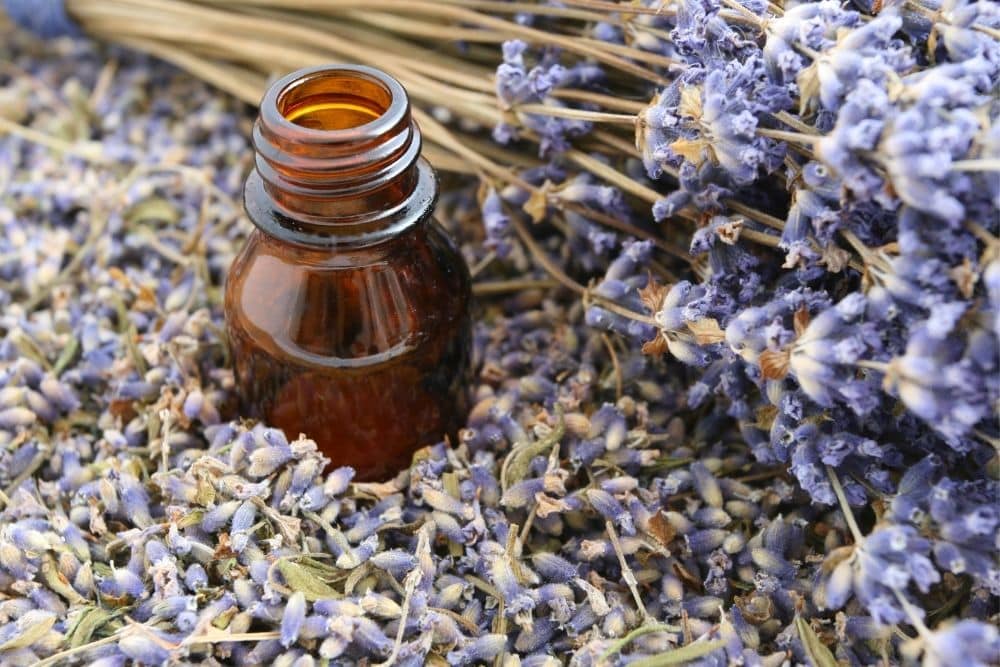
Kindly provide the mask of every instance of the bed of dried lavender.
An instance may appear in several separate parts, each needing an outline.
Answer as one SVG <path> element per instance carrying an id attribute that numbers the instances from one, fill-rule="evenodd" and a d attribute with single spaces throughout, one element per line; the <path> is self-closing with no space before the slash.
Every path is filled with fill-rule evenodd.
<path id="1" fill-rule="evenodd" d="M 892 443 L 925 429 L 912 413 L 896 410 L 882 440 L 840 437 L 817 423 L 786 429 L 794 476 L 761 439 L 798 413 L 794 404 L 757 417 L 758 430 L 733 428 L 740 407 L 697 400 L 720 378 L 700 379 L 586 325 L 582 304 L 529 291 L 485 301 L 477 334 L 478 400 L 459 447 L 424 450 L 407 474 L 383 484 L 354 484 L 347 469 L 320 477 L 323 460 L 308 439 L 290 443 L 265 427 L 232 421 L 232 385 L 221 328 L 220 284 L 247 226 L 235 201 L 248 165 L 247 110 L 165 66 L 125 53 L 96 52 L 89 44 L 38 45 L 4 39 L 0 48 L 0 118 L 34 128 L 42 137 L 0 138 L 0 303 L 0 445 L 0 520 L 0 661 L 4 664 L 205 662 L 289 665 L 370 663 L 633 664 L 870 664 L 920 660 L 929 665 L 988 664 L 1000 646 L 990 615 L 996 611 L 996 513 L 991 482 L 949 449 L 920 460 Z M 810 350 L 849 347 L 862 304 L 842 301 Z M 487 252 L 461 221 L 478 211 L 463 189 L 446 197 L 442 208 L 475 265 Z M 627 246 L 602 285 L 606 298 L 648 258 L 648 246 Z M 759 313 L 743 336 L 785 336 L 776 314 Z M 788 315 L 827 298 L 801 291 L 777 309 Z M 64 139 L 87 159 L 59 155 L 48 136 Z M 664 337 L 675 356 L 693 348 L 685 336 Z M 733 349 L 762 349 L 755 342 L 741 348 L 739 325 L 726 330 Z M 527 269 L 531 260 L 515 242 L 508 261 Z M 753 381 L 710 365 L 730 386 Z M 616 314 L 592 309 L 589 323 L 601 325 Z M 671 290 L 666 306 L 691 301 Z M 934 452 L 939 437 L 926 433 L 925 450 Z"/>

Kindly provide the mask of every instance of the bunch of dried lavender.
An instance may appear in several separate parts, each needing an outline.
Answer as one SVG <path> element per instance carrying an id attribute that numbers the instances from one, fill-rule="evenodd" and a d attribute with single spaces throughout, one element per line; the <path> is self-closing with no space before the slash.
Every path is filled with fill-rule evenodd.
<path id="1" fill-rule="evenodd" d="M 538 663 L 742 664 L 914 662 L 987 665 L 997 656 L 996 608 L 996 452 L 998 263 L 995 92 L 999 51 L 996 13 L 985 3 L 845 9 L 834 4 L 684 3 L 662 8 L 575 0 L 564 5 L 372 0 L 363 12 L 339 3 L 316 5 L 338 21 L 291 13 L 277 1 L 271 10 L 213 9 L 164 0 L 66 3 L 88 32 L 157 53 L 252 102 L 261 77 L 211 59 L 229 57 L 265 72 L 343 56 L 381 65 L 421 94 L 431 158 L 443 169 L 486 176 L 477 203 L 461 188 L 447 196 L 448 219 L 483 220 L 485 239 L 463 227 L 480 294 L 521 292 L 485 312 L 480 325 L 478 402 L 457 449 L 431 448 L 399 480 L 383 485 L 350 484 L 348 470 L 323 478 L 310 442 L 287 443 L 277 432 L 227 423 L 228 378 L 215 298 L 231 249 L 241 140 L 235 115 L 220 112 L 204 127 L 128 105 L 96 133 L 97 101 L 136 102 L 106 90 L 114 79 L 91 63 L 85 86 L 45 97 L 69 116 L 53 126 L 14 92 L 13 119 L 0 128 L 88 161 L 138 164 L 105 201 L 67 199 L 64 182 L 108 183 L 108 173 L 72 158 L 36 198 L 24 176 L 9 222 L 40 221 L 13 235 L 5 323 L 9 397 L 2 418 L 11 470 L 4 534 L 6 589 L 18 595 L 0 650 L 25 663 L 56 652 L 106 660 L 335 661 Z M 49 155 L 15 142 L 14 174 Z M 481 141 L 483 126 L 500 142 L 540 151 L 538 161 Z M 496 56 L 476 42 L 506 42 L 493 84 L 482 70 Z M 186 86 L 162 69 L 138 62 L 129 72 Z M 78 547 L 77 566 L 56 547 L 60 530 Z M 11 71 L 12 80 L 47 91 L 44 78 Z M 544 298 L 553 280 L 578 298 Z M 442 36 L 465 43 L 427 49 Z M 651 227 L 645 207 L 670 226 Z"/>

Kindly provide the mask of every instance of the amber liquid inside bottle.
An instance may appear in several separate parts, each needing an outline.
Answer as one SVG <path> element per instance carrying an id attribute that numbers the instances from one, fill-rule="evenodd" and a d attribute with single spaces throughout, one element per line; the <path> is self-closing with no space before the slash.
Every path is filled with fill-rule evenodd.
<path id="1" fill-rule="evenodd" d="M 464 414 L 471 330 L 469 274 L 462 258 L 431 214 L 438 189 L 431 167 L 419 157 L 420 136 L 401 85 L 383 73 L 369 68 L 339 65 L 299 71 L 275 83 L 265 95 L 254 131 L 256 166 L 247 181 L 244 203 L 256 228 L 233 264 L 226 285 L 226 320 L 243 411 L 283 429 L 290 439 L 302 433 L 315 440 L 334 465 L 353 465 L 359 479 L 381 479 L 409 465 L 413 452 L 454 432 Z"/>

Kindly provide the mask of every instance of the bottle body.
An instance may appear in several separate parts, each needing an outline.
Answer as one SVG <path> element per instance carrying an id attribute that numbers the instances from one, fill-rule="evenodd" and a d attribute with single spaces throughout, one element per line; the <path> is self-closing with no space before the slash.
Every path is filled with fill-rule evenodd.
<path id="1" fill-rule="evenodd" d="M 225 305 L 227 327 L 242 411 L 282 429 L 291 440 L 303 433 L 314 440 L 335 466 L 351 465 L 361 481 L 383 478 L 407 466 L 415 450 L 455 433 L 464 413 L 471 341 L 470 278 L 464 260 L 432 216 L 438 186 L 430 165 L 420 157 L 420 130 L 412 120 L 405 92 L 396 80 L 370 67 L 335 65 L 302 70 L 277 81 L 264 96 L 252 137 L 257 157 L 243 194 L 247 213 L 256 228 L 235 260 L 227 278 Z"/>
<path id="2" fill-rule="evenodd" d="M 469 277 L 463 261 L 439 225 L 431 219 L 373 247 L 339 252 L 295 246 L 256 229 L 233 264 L 226 287 L 227 328 L 244 410 L 285 431 L 289 439 L 305 432 L 336 465 L 354 466 L 359 479 L 380 479 L 408 465 L 414 451 L 455 432 L 466 407 L 462 389 L 467 381 L 470 348 Z"/>

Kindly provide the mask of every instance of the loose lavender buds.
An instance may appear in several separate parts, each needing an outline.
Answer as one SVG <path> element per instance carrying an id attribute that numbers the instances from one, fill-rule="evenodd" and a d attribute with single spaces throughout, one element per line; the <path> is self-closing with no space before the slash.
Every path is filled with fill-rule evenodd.
<path id="1" fill-rule="evenodd" d="M 495 85 L 505 117 L 492 136 L 546 160 L 479 191 L 462 180 L 444 192 L 439 210 L 489 289 L 516 274 L 536 283 L 558 270 L 565 284 L 594 279 L 583 295 L 532 284 L 509 296 L 484 298 L 475 336 L 474 406 L 456 442 L 428 447 L 396 479 L 359 483 L 349 467 L 322 474 L 327 462 L 308 435 L 297 439 L 237 415 L 220 303 L 225 271 L 249 226 L 234 200 L 247 170 L 249 111 L 177 70 L 133 53 L 70 41 L 41 46 L 16 36 L 0 45 L 0 118 L 77 147 L 62 157 L 20 130 L 0 137 L 0 491 L 0 664 L 51 664 L 563 664 L 992 664 L 998 654 L 997 350 L 1000 296 L 995 171 L 982 168 L 996 152 L 997 17 L 985 3 L 846 8 L 828 1 L 775 9 L 762 3 L 680 3 L 662 12 L 587 22 L 588 37 L 672 60 L 671 80 L 643 90 L 635 157 L 620 167 L 636 191 L 658 193 L 643 211 L 600 177 L 606 157 L 574 154 L 574 146 L 601 143 L 601 121 L 544 114 L 571 106 L 559 92 L 608 90 L 609 73 L 596 63 L 512 40 L 503 47 Z M 523 14 L 517 20 L 554 30 L 554 19 Z M 609 217 L 648 238 L 598 224 Z"/>

